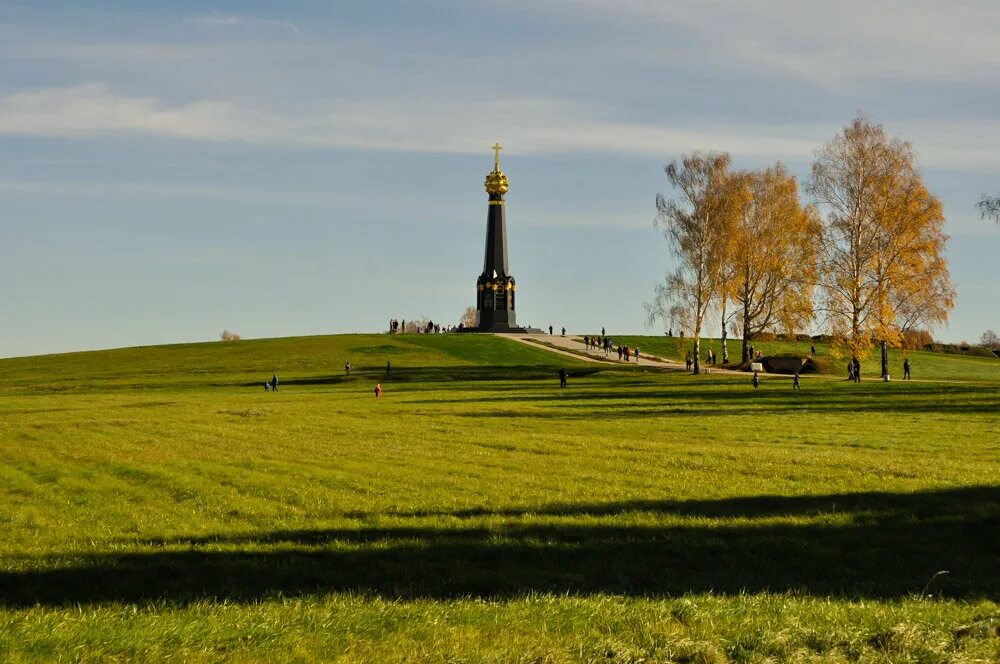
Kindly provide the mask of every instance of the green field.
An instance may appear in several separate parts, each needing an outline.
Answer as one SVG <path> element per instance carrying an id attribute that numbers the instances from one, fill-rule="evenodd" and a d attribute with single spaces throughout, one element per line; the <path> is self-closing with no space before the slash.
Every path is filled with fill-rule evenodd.
<path id="1" fill-rule="evenodd" d="M 357 661 L 1000 662 L 1000 362 L 922 353 L 913 355 L 915 381 L 848 383 L 833 376 L 807 377 L 797 393 L 787 379 L 766 377 L 759 391 L 750 389 L 745 376 L 707 375 L 588 363 L 492 336 L 347 335 L 154 347 L 0 360 L 0 660 L 7 661 Z M 669 356 L 671 339 L 630 337 L 648 354 Z M 282 379 L 277 394 L 262 390 L 273 370 Z M 570 369 L 570 386 L 561 391 L 555 372 Z M 387 390 L 379 401 L 372 395 L 376 381 Z"/>

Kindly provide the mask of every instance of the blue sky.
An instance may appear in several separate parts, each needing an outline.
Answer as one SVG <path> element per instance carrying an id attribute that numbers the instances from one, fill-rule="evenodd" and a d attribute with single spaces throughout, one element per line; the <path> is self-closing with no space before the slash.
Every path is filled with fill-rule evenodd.
<path id="1" fill-rule="evenodd" d="M 380 330 L 390 317 L 456 322 L 463 308 L 474 302 L 474 284 L 481 267 L 486 210 L 482 179 L 493 164 L 489 145 L 500 139 L 511 187 L 507 206 L 511 268 L 519 284 L 519 322 L 578 330 L 645 331 L 643 305 L 672 262 L 653 223 L 655 193 L 668 193 L 661 167 L 672 158 L 695 149 L 730 150 L 742 168 L 782 161 L 804 179 L 814 151 L 861 110 L 914 143 L 930 188 L 944 201 L 958 304 L 940 338 L 975 340 L 986 328 L 1000 329 L 1000 273 L 996 268 L 1000 228 L 980 220 L 973 205 L 982 192 L 1000 192 L 1000 50 L 995 46 L 1000 7 L 996 2 L 692 2 L 571 0 L 380 2 L 0 2 L 0 356 L 217 338 L 223 328 L 251 337 Z"/>

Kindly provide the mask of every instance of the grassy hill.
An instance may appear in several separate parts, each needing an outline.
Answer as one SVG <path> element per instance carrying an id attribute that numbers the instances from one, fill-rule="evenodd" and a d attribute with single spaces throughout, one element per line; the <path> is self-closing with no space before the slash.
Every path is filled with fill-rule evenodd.
<path id="1" fill-rule="evenodd" d="M 854 384 L 810 376 L 795 393 L 784 379 L 767 377 L 755 392 L 742 376 L 693 376 L 651 369 L 591 364 L 488 335 L 347 335 L 154 347 L 0 360 L 0 660 L 364 661 L 998 661 L 1000 645 L 1000 376 L 978 363 L 950 356 L 913 360 L 916 377 L 939 370 L 948 380 Z M 265 394 L 261 384 L 277 370 L 280 392 Z M 570 369 L 570 386 L 561 391 L 555 373 L 562 365 Z M 638 339 L 643 352 L 658 353 L 652 337 Z M 377 380 L 387 389 L 379 401 L 371 393 Z"/>
<path id="2" fill-rule="evenodd" d="M 333 335 L 323 336 L 166 345 L 0 359 L 0 390 L 46 392 L 121 389 L 151 389 L 215 387 L 261 384 L 277 371 L 281 383 L 304 380 L 336 382 L 344 377 L 344 362 L 351 361 L 355 373 L 381 375 L 390 361 L 399 374 L 430 379 L 436 373 L 445 375 L 457 367 L 484 369 L 488 375 L 493 368 L 519 371 L 526 368 L 552 370 L 563 362 L 548 352 L 508 342 L 493 336 L 468 335 Z"/>

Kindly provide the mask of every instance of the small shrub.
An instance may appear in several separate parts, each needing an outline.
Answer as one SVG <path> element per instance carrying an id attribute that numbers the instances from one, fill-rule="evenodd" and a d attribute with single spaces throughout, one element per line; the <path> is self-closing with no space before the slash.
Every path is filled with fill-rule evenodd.
<path id="1" fill-rule="evenodd" d="M 239 341 L 241 338 L 239 334 L 228 330 L 224 330 L 220 335 L 220 341 Z"/>
<path id="2" fill-rule="evenodd" d="M 764 331 L 766 332 L 761 332 L 754 336 L 754 341 L 769 342 L 777 341 L 777 337 L 776 333 Z"/>

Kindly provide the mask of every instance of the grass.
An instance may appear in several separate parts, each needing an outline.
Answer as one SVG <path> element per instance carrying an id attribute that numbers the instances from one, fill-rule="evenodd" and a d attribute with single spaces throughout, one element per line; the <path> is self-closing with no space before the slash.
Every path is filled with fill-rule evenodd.
<path id="1" fill-rule="evenodd" d="M 980 382 L 991 383 L 1000 382 L 1000 358 L 990 358 L 955 355 L 925 351 L 905 351 L 898 349 L 889 349 L 890 376 L 897 380 L 902 378 L 903 372 L 902 365 L 905 358 L 910 359 L 913 378 L 940 381 Z M 775 341 L 753 342 L 754 349 L 760 349 L 765 356 L 787 354 L 810 355 L 811 345 L 816 347 L 817 357 L 827 361 L 827 375 L 847 378 L 847 358 L 832 357 L 830 345 L 825 343 Z M 642 355 L 648 354 L 683 362 L 686 354 L 692 348 L 692 340 L 688 338 L 657 336 L 611 335 L 617 344 L 639 347 Z M 880 371 L 879 350 L 874 348 L 871 356 L 862 361 L 863 377 L 878 379 Z M 703 359 L 709 348 L 715 349 L 721 363 L 721 339 L 706 338 L 700 341 Z M 727 343 L 732 363 L 738 363 L 741 351 L 741 339 L 729 339 Z"/>
<path id="2" fill-rule="evenodd" d="M 0 361 L 0 659 L 13 661 L 94 660 L 587 661 L 998 661 L 1000 645 L 1000 376 L 958 357 L 928 358 L 926 365 L 952 378 L 883 384 L 806 377 L 801 393 L 770 376 L 755 393 L 741 376 L 704 376 L 589 363 L 495 337 L 349 335 L 128 349 Z M 280 392 L 265 395 L 261 384 L 276 370 Z M 651 337 L 638 339 L 642 351 L 666 356 Z M 556 372 L 566 365 L 570 387 L 560 391 Z M 371 393 L 377 380 L 387 390 L 379 401 Z"/>

